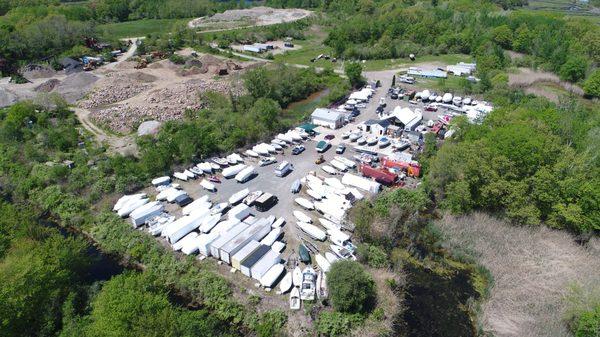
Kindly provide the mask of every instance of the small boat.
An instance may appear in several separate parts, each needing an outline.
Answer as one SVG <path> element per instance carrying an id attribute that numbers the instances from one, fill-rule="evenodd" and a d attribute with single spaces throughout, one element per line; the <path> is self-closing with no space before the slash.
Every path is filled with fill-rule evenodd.
<path id="1" fill-rule="evenodd" d="M 245 151 L 245 154 L 250 157 L 258 158 L 259 156 L 259 154 L 252 150 L 249 150 Z"/>
<path id="2" fill-rule="evenodd" d="M 381 148 L 383 148 L 391 144 L 389 138 L 385 137 L 381 137 L 379 140 L 378 145 Z"/>
<path id="3" fill-rule="evenodd" d="M 196 175 L 196 176 L 200 176 L 204 175 L 204 172 L 200 169 L 198 167 L 194 166 L 194 167 L 189 168 L 189 172 L 190 171 Z"/>
<path id="4" fill-rule="evenodd" d="M 173 176 L 178 179 L 183 181 L 187 181 L 188 180 L 188 176 L 183 173 L 179 172 L 174 172 Z"/>
<path id="5" fill-rule="evenodd" d="M 230 155 L 226 157 L 227 161 L 229 165 L 234 165 L 238 163 L 237 159 L 234 156 Z"/>
<path id="6" fill-rule="evenodd" d="M 352 134 L 348 131 L 341 134 L 343 140 L 344 139 L 348 139 L 350 136 Z"/>
<path id="7" fill-rule="evenodd" d="M 309 189 L 306 190 L 306 193 L 314 199 L 318 201 L 322 199 L 322 195 L 315 191 L 309 188 Z"/>
<path id="8" fill-rule="evenodd" d="M 331 266 L 330 262 L 322 255 L 320 254 L 316 254 L 315 257 L 316 262 L 319 267 L 325 272 L 328 272 Z"/>
<path id="9" fill-rule="evenodd" d="M 215 205 L 211 208 L 211 214 L 223 213 L 223 211 L 229 207 L 229 204 L 227 202 L 223 202 Z"/>
<path id="10" fill-rule="evenodd" d="M 339 172 L 334 168 L 332 167 L 327 165 L 323 165 L 322 167 L 321 165 L 321 169 L 327 173 L 333 175 L 335 175 Z"/>
<path id="11" fill-rule="evenodd" d="M 276 138 L 271 141 L 271 144 L 276 145 L 278 145 L 282 147 L 287 147 L 287 143 L 284 141 Z"/>
<path id="12" fill-rule="evenodd" d="M 245 188 L 233 194 L 228 200 L 228 202 L 232 205 L 234 205 L 242 201 L 250 192 L 248 188 Z"/>
<path id="13" fill-rule="evenodd" d="M 303 275 L 303 279 L 300 292 L 300 300 L 314 300 L 316 293 L 315 285 L 316 281 L 316 274 L 313 268 L 309 266 L 305 268 L 302 274 Z"/>
<path id="14" fill-rule="evenodd" d="M 255 201 L 263 194 L 263 192 L 259 190 L 247 194 L 249 195 L 244 198 L 243 203 L 244 203 L 249 206 L 252 206 Z"/>
<path id="15" fill-rule="evenodd" d="M 285 222 L 285 219 L 282 217 L 281 217 L 276 220 L 276 221 L 272 223 L 271 227 L 274 228 L 278 228 L 283 226 Z"/>
<path id="16" fill-rule="evenodd" d="M 372 137 L 367 138 L 367 145 L 372 146 L 376 144 L 377 144 L 378 140 L 378 138 L 374 136 Z"/>
<path id="17" fill-rule="evenodd" d="M 465 99 L 464 97 L 463 104 L 468 105 L 470 105 L 472 103 L 472 99 L 470 97 L 466 97 Z"/>
<path id="18" fill-rule="evenodd" d="M 353 168 L 357 165 L 352 160 L 345 158 L 347 157 L 339 156 L 335 156 L 334 159 L 342 163 L 348 167 L 351 168 Z"/>
<path id="19" fill-rule="evenodd" d="M 259 166 L 266 166 L 275 163 L 277 161 L 276 158 L 271 156 L 272 157 L 266 157 L 262 158 L 259 162 Z"/>
<path id="20" fill-rule="evenodd" d="M 175 251 L 178 251 L 182 249 L 183 247 L 184 246 L 194 240 L 199 234 L 196 232 L 191 232 L 181 239 L 172 245 L 172 249 Z"/>
<path id="21" fill-rule="evenodd" d="M 212 192 L 216 191 L 216 186 L 212 183 L 205 179 L 204 179 L 200 182 L 200 186 L 207 190 Z"/>
<path id="22" fill-rule="evenodd" d="M 361 138 L 361 134 L 359 133 L 351 133 L 348 138 L 352 142 L 356 142 L 357 140 Z"/>
<path id="23" fill-rule="evenodd" d="M 337 169 L 343 172 L 347 170 L 347 166 L 343 163 L 335 159 L 330 162 L 331 166 L 332 166 Z"/>
<path id="24" fill-rule="evenodd" d="M 184 173 L 188 178 L 192 179 L 196 178 L 196 175 L 192 172 L 189 170 L 187 169 L 183 171 L 183 175 Z"/>
<path id="25" fill-rule="evenodd" d="M 328 297 L 327 281 L 326 274 L 320 271 L 317 284 L 317 295 L 319 299 L 324 299 Z"/>
<path id="26" fill-rule="evenodd" d="M 371 158 L 368 157 L 363 155 L 354 155 L 353 158 L 358 161 L 362 163 L 370 164 L 372 162 Z"/>
<path id="27" fill-rule="evenodd" d="M 339 257 L 338 257 L 334 254 L 330 252 L 325 252 L 325 258 L 331 263 L 333 263 L 339 260 Z"/>
<path id="28" fill-rule="evenodd" d="M 298 266 L 296 266 L 293 271 L 292 274 L 292 282 L 294 286 L 299 287 L 301 286 L 302 280 L 302 271 L 300 267 Z M 303 247 L 303 245 L 300 246 Z M 308 252 L 308 250 L 305 251 Z"/>
<path id="29" fill-rule="evenodd" d="M 462 98 L 460 96 L 456 96 L 452 99 L 452 103 L 457 106 L 460 106 L 462 103 Z"/>
<path id="30" fill-rule="evenodd" d="M 282 294 L 286 293 L 287 292 L 293 287 L 292 272 L 287 272 L 286 274 L 281 281 L 279 285 L 280 290 L 279 293 Z"/>
<path id="31" fill-rule="evenodd" d="M 304 244 L 300 244 L 299 247 L 299 257 L 300 261 L 307 264 L 311 262 L 311 258 L 310 253 L 308 249 Z M 298 269 L 300 268 L 298 267 L 297 267 Z M 295 284 L 297 283 L 295 282 L 294 282 Z"/>
<path id="32" fill-rule="evenodd" d="M 328 230 L 338 230 L 342 227 L 341 226 L 334 222 L 326 219 L 324 218 L 320 218 L 318 219 L 322 226 L 326 228 Z"/>
<path id="33" fill-rule="evenodd" d="M 290 310 L 299 310 L 301 306 L 300 292 L 298 288 L 293 288 L 290 294 Z"/>
<path id="34" fill-rule="evenodd" d="M 217 213 L 209 216 L 205 218 L 204 219 L 201 223 L 199 229 L 202 233 L 207 233 L 214 228 L 219 221 L 221 217 L 221 213 Z"/>
<path id="35" fill-rule="evenodd" d="M 442 96 L 438 96 L 435 98 L 435 102 L 442 102 Z"/>
<path id="36" fill-rule="evenodd" d="M 360 137 L 357 141 L 357 142 L 359 145 L 363 145 L 367 143 L 367 138 L 366 138 L 363 136 L 364 137 Z"/>
<path id="37" fill-rule="evenodd" d="M 356 261 L 356 256 L 355 256 L 347 249 L 343 247 L 333 244 L 329 246 L 331 249 L 339 258 L 343 259 L 347 259 L 351 260 Z"/>
<path id="38" fill-rule="evenodd" d="M 290 190 L 293 193 L 298 193 L 300 191 L 301 187 L 301 181 L 298 179 L 292 183 Z"/>
<path id="39" fill-rule="evenodd" d="M 298 222 L 296 223 L 299 229 L 300 229 L 307 234 L 312 238 L 319 241 L 324 241 L 327 237 L 326 232 L 325 232 L 318 227 L 309 223 L 303 222 Z"/>
<path id="40" fill-rule="evenodd" d="M 394 140 L 392 143 L 392 147 L 397 150 L 401 151 L 406 149 L 410 147 L 410 142 L 409 142 L 405 140 Z"/>
<path id="41" fill-rule="evenodd" d="M 282 151 L 283 149 L 283 147 L 281 145 L 277 144 L 271 144 L 272 147 L 277 151 Z"/>
<path id="42" fill-rule="evenodd" d="M 213 169 L 209 162 L 205 162 L 197 164 L 197 167 L 203 171 L 205 173 L 212 173 Z"/>
<path id="43" fill-rule="evenodd" d="M 293 211 L 293 214 L 296 219 L 301 222 L 308 223 L 312 223 L 312 219 L 302 212 L 300 211 Z"/>
<path id="44" fill-rule="evenodd" d="M 216 157 L 211 159 L 214 163 L 222 167 L 223 166 L 228 166 L 229 164 L 228 160 L 224 158 L 220 158 Z"/>
<path id="45" fill-rule="evenodd" d="M 209 163 L 209 164 L 214 172 L 215 171 L 222 169 L 221 168 L 221 166 L 219 164 L 213 163 Z"/>
<path id="46" fill-rule="evenodd" d="M 221 180 L 217 177 L 213 175 L 212 175 L 208 177 L 208 180 L 211 182 L 217 183 L 221 183 Z"/>
<path id="47" fill-rule="evenodd" d="M 295 202 L 304 208 L 308 210 L 313 210 L 314 208 L 314 204 L 308 200 L 304 198 L 299 197 L 294 200 Z"/>

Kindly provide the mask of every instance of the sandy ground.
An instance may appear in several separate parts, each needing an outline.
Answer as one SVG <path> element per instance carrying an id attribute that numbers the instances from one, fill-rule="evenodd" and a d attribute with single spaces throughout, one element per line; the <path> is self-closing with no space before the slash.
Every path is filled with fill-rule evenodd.
<path id="1" fill-rule="evenodd" d="M 556 85 L 570 93 L 580 96 L 584 94 L 583 89 L 576 85 L 560 80 L 558 76 L 549 72 L 537 71 L 526 68 L 518 68 L 516 73 L 509 73 L 509 85 L 513 87 L 522 88 L 525 92 L 539 96 L 545 97 L 554 102 L 558 102 L 560 97 L 558 93 L 538 84 L 549 84 Z"/>
<path id="2" fill-rule="evenodd" d="M 579 288 L 582 292 L 579 297 L 600 300 L 600 241 L 594 237 L 586 247 L 577 244 L 568 232 L 549 229 L 543 226 L 535 227 L 519 227 L 480 213 L 476 213 L 470 216 L 460 217 L 446 216 L 436 223 L 444 232 L 451 247 L 455 250 L 462 251 L 476 258 L 478 262 L 489 270 L 493 276 L 494 281 L 490 296 L 482 305 L 483 312 L 480 318 L 484 330 L 500 337 L 525 336 L 571 336 L 564 323 L 565 313 L 569 307 L 570 289 Z"/>
<path id="3" fill-rule="evenodd" d="M 313 12 L 302 9 L 278 9 L 267 7 L 255 7 L 248 9 L 242 9 L 228 10 L 222 13 L 219 13 L 209 17 L 203 17 L 191 20 L 187 25 L 191 28 L 204 28 L 210 30 L 204 30 L 205 32 L 240 28 L 250 26 L 263 26 L 296 21 L 304 18 L 310 16 Z"/>

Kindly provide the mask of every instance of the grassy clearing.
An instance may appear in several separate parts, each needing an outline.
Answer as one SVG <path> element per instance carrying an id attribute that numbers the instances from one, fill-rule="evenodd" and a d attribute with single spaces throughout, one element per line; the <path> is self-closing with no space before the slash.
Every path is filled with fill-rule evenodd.
<path id="1" fill-rule="evenodd" d="M 430 55 L 418 56 L 414 62 L 407 58 L 405 59 L 396 59 L 374 60 L 368 60 L 363 63 L 363 68 L 368 71 L 387 70 L 387 69 L 402 68 L 419 65 L 415 63 L 433 63 L 431 64 L 439 63 L 439 65 L 454 64 L 461 62 L 469 62 L 473 61 L 471 56 L 463 54 L 446 54 L 444 55 Z"/>
<path id="2" fill-rule="evenodd" d="M 319 60 L 313 63 L 309 61 L 320 54 L 331 54 L 333 50 L 323 44 L 323 39 L 315 36 L 310 36 L 305 40 L 298 40 L 293 42 L 302 47 L 300 49 L 286 52 L 275 56 L 275 60 L 287 63 L 307 65 L 313 65 L 319 67 L 325 66 L 327 64 L 333 64 L 327 60 Z"/>
<path id="3" fill-rule="evenodd" d="M 104 24 L 97 26 L 104 36 L 115 38 L 140 37 L 156 33 L 164 33 L 170 31 L 175 24 L 180 24 L 185 23 L 191 19 L 145 19 L 143 20 L 129 21 L 125 22 Z"/>
<path id="4" fill-rule="evenodd" d="M 585 247 L 578 245 L 569 233 L 549 229 L 543 226 L 535 227 L 518 227 L 481 213 L 476 213 L 470 216 L 456 217 L 447 215 L 435 223 L 445 235 L 449 248 L 456 254 L 474 258 L 492 273 L 494 283 L 489 297 L 482 305 L 482 313 L 480 319 L 483 330 L 499 336 L 570 336 L 565 321 L 565 316 L 572 307 L 571 302 L 580 302 L 587 306 L 600 301 L 600 286 L 597 281 L 600 276 L 599 242 L 596 237 Z"/>

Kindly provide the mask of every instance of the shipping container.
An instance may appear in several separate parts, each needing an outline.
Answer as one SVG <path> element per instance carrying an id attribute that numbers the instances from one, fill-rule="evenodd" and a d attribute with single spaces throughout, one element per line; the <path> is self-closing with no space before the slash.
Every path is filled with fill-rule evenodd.
<path id="1" fill-rule="evenodd" d="M 281 254 L 269 249 L 269 251 L 256 263 L 250 268 L 250 273 L 251 277 L 259 281 L 263 275 L 274 265 L 281 261 Z"/>
<path id="2" fill-rule="evenodd" d="M 242 203 L 234 207 L 227 213 L 228 219 L 237 219 L 241 221 L 250 215 L 250 207 Z"/>
<path id="3" fill-rule="evenodd" d="M 245 276 L 251 277 L 251 267 L 259 261 L 263 256 L 271 251 L 270 247 L 265 245 L 260 245 L 255 251 L 240 262 L 240 270 Z"/>
<path id="4" fill-rule="evenodd" d="M 390 185 L 395 184 L 398 178 L 397 175 L 387 170 L 383 169 L 374 168 L 366 164 L 362 164 L 359 168 L 360 172 L 366 177 L 373 178 L 378 182 L 385 185 Z"/>
<path id="5" fill-rule="evenodd" d="M 222 261 L 229 264 L 231 263 L 231 257 L 241 249 L 249 242 L 253 240 L 258 241 L 265 237 L 270 231 L 271 227 L 267 223 L 263 222 L 258 222 L 251 226 L 246 230 L 241 233 L 221 247 L 219 251 L 219 256 Z"/>
<path id="6" fill-rule="evenodd" d="M 216 240 L 220 237 L 220 234 L 215 232 L 211 232 L 211 233 L 199 235 L 196 239 L 196 242 L 200 253 L 206 256 L 210 256 L 210 245 Z"/>
<path id="7" fill-rule="evenodd" d="M 249 242 L 234 255 L 232 256 L 231 260 L 231 264 L 235 269 L 240 270 L 240 265 L 243 260 L 250 255 L 260 247 L 261 245 L 258 241 L 254 240 L 253 240 Z"/>
<path id="8" fill-rule="evenodd" d="M 230 230 L 222 234 L 219 239 L 215 240 L 211 245 L 210 249 L 211 255 L 217 259 L 219 259 L 220 248 L 222 247 L 242 232 L 248 229 L 249 225 L 241 223 L 234 227 Z"/>

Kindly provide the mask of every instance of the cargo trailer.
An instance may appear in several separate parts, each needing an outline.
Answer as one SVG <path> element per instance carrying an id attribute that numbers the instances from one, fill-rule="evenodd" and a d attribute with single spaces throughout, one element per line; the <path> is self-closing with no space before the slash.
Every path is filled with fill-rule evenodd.
<path id="1" fill-rule="evenodd" d="M 211 232 L 211 233 L 199 235 L 196 239 L 196 243 L 198 247 L 200 253 L 206 256 L 210 256 L 210 245 L 216 240 L 220 237 L 220 234 L 215 232 Z"/>
<path id="2" fill-rule="evenodd" d="M 133 227 L 136 228 L 143 224 L 150 219 L 160 214 L 164 210 L 164 206 L 159 202 L 155 201 L 144 205 L 138 208 L 131 212 L 130 217 Z"/>
<path id="3" fill-rule="evenodd" d="M 240 270 L 245 276 L 251 277 L 251 268 L 264 256 L 271 251 L 270 247 L 265 245 L 260 245 L 255 251 L 240 262 Z"/>
<path id="4" fill-rule="evenodd" d="M 282 233 L 282 227 L 278 227 L 273 229 L 268 233 L 268 235 L 263 238 L 260 242 L 262 244 L 270 246 L 280 237 Z"/>
<path id="5" fill-rule="evenodd" d="M 251 226 L 246 230 L 238 235 L 219 249 L 219 256 L 222 261 L 229 264 L 231 263 L 231 257 L 241 249 L 249 242 L 253 240 L 258 241 L 265 237 L 270 231 L 271 227 L 264 222 L 258 223 Z"/>
<path id="6" fill-rule="evenodd" d="M 274 265 L 281 261 L 281 254 L 269 249 L 269 251 L 256 263 L 250 268 L 251 277 L 259 281 L 263 275 Z"/>
<path id="7" fill-rule="evenodd" d="M 237 219 L 241 221 L 250 215 L 250 207 L 244 204 L 240 204 L 234 207 L 227 213 L 228 219 Z"/>
<path id="8" fill-rule="evenodd" d="M 248 229 L 249 225 L 242 223 L 240 223 L 225 233 L 221 234 L 220 238 L 216 240 L 210 245 L 210 249 L 211 255 L 217 259 L 219 259 L 220 255 L 220 248 L 222 247 L 242 232 Z"/>
<path id="9" fill-rule="evenodd" d="M 231 257 L 231 264 L 235 269 L 240 270 L 241 262 L 242 261 L 247 257 L 257 250 L 261 245 L 258 241 L 254 240 L 251 241 L 247 243 L 247 244 Z"/>
<path id="10" fill-rule="evenodd" d="M 349 173 L 345 173 L 342 178 L 342 183 L 346 185 L 353 186 L 367 191 L 373 193 L 378 193 L 381 189 L 381 184 L 366 178 L 361 177 Z"/>
<path id="11" fill-rule="evenodd" d="M 359 166 L 359 171 L 366 177 L 376 179 L 374 180 L 378 182 L 385 185 L 392 185 L 397 182 L 399 176 L 389 171 L 384 169 L 374 168 L 367 164 L 363 164 Z"/>

